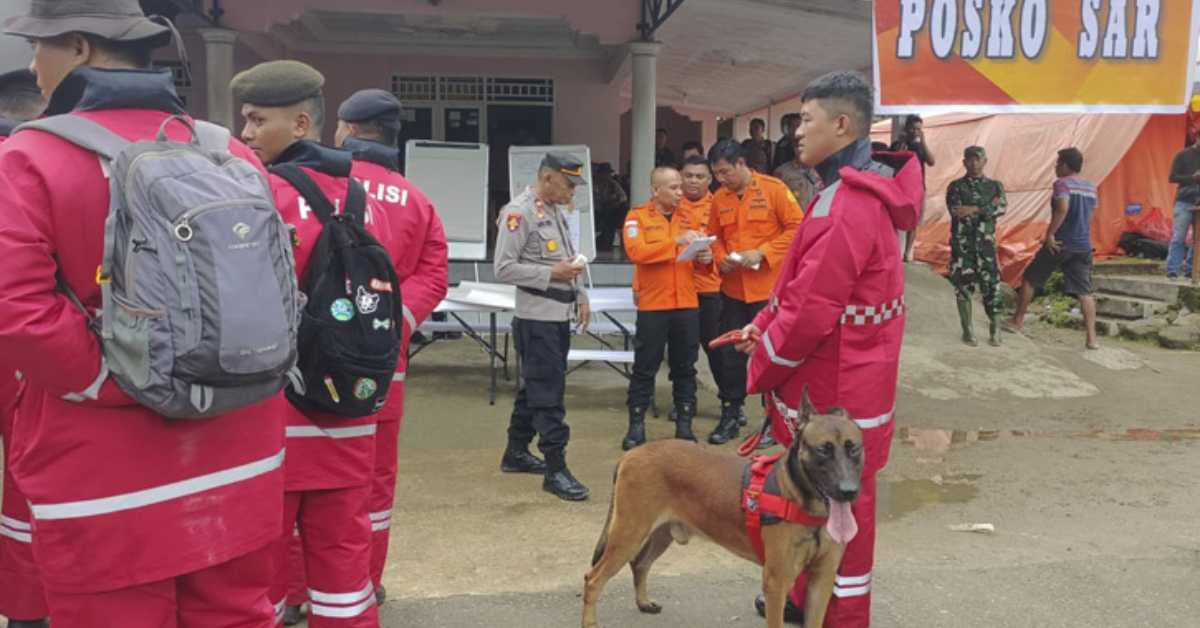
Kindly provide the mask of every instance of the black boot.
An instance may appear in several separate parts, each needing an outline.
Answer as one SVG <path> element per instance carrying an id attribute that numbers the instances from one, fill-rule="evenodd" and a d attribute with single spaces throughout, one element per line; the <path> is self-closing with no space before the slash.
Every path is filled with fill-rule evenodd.
<path id="1" fill-rule="evenodd" d="M 748 423 L 748 419 L 743 408 L 739 408 L 738 419 L 738 426 L 746 426 Z"/>
<path id="2" fill-rule="evenodd" d="M 784 617 L 784 622 L 789 624 L 804 625 L 804 614 L 803 610 L 795 606 L 792 602 L 790 594 L 785 602 Z M 756 598 L 754 603 L 756 611 L 760 616 L 765 618 L 766 614 L 766 605 L 764 597 L 761 593 Z"/>
<path id="3" fill-rule="evenodd" d="M 708 442 L 712 444 L 720 445 L 737 438 L 739 434 L 739 426 L 738 417 L 741 412 L 741 404 L 737 404 L 729 402 L 723 404 L 721 417 L 716 428 L 708 438 Z"/>
<path id="4" fill-rule="evenodd" d="M 546 464 L 528 451 L 527 446 L 510 443 L 507 447 L 501 462 L 501 470 L 505 473 L 519 473 L 542 474 L 546 473 Z"/>
<path id="5" fill-rule="evenodd" d="M 645 414 L 646 410 L 643 408 L 630 408 L 629 413 L 629 421 L 627 433 L 622 443 L 622 449 L 626 451 L 645 443 L 646 439 L 645 434 Z"/>
<path id="6" fill-rule="evenodd" d="M 756 448 L 756 449 L 761 450 L 769 448 L 776 445 L 777 443 L 773 437 L 770 429 L 768 429 L 762 436 Z"/>
<path id="7" fill-rule="evenodd" d="M 695 405 L 685 403 L 677 406 L 676 413 L 676 423 L 675 438 L 695 442 L 698 440 L 693 433 L 692 429 L 692 425 L 695 414 Z"/>
<path id="8" fill-rule="evenodd" d="M 381 585 L 376 588 L 375 593 L 376 602 L 377 606 L 381 606 L 385 603 L 386 599 L 386 590 L 384 586 Z"/>
<path id="9" fill-rule="evenodd" d="M 566 467 L 565 458 L 565 451 L 552 451 L 546 452 L 547 462 L 547 468 L 542 489 L 566 501 L 582 501 L 587 499 L 590 494 L 589 489 L 577 480 Z"/>
<path id="10" fill-rule="evenodd" d="M 8 628 L 47 628 L 49 624 L 46 619 L 38 619 L 36 620 L 9 620 L 7 624 Z"/>

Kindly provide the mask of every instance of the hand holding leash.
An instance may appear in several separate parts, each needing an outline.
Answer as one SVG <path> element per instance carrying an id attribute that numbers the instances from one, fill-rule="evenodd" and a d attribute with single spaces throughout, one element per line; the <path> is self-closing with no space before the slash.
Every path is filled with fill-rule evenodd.
<path id="1" fill-rule="evenodd" d="M 761 337 L 761 331 L 754 324 L 750 324 L 739 330 L 732 330 L 713 340 L 709 344 L 709 348 L 713 349 L 732 344 L 735 345 L 736 350 L 746 353 L 752 353 L 756 347 Z"/>

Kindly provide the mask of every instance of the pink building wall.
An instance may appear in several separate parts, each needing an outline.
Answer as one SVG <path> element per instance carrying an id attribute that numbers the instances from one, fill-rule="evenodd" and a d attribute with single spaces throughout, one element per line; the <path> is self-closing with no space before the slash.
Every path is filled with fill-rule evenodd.
<path id="1" fill-rule="evenodd" d="M 552 17 L 562 17 L 577 28 L 587 24 L 586 32 L 597 36 L 604 44 L 615 44 L 627 42 L 636 36 L 636 25 L 640 20 L 640 0 L 568 0 L 506 0 L 502 3 L 495 0 L 455 0 L 435 6 L 427 0 L 341 0 L 334 9 L 327 0 L 272 0 L 268 1 L 227 3 L 224 22 L 227 27 L 242 31 L 264 32 L 274 25 L 293 20 L 309 10 L 333 10 L 346 12 L 445 15 L 510 15 Z"/>
<path id="2" fill-rule="evenodd" d="M 620 102 L 619 87 L 604 83 L 605 64 L 601 61 L 573 60 L 552 61 L 522 58 L 493 58 L 342 55 L 299 53 L 294 58 L 312 65 L 326 76 L 327 109 L 332 112 L 346 98 L 357 90 L 372 87 L 390 90 L 392 74 L 425 75 L 498 76 L 509 78 L 549 78 L 555 81 L 555 99 L 553 119 L 554 142 L 558 144 L 587 144 L 591 149 L 593 161 L 617 161 L 620 142 L 619 108 Z M 327 137 L 332 138 L 332 128 L 327 128 Z"/>

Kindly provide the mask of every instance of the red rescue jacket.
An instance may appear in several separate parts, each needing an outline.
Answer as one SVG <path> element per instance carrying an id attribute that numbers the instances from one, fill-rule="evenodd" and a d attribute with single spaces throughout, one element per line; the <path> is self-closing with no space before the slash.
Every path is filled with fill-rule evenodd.
<path id="1" fill-rule="evenodd" d="M 366 485 L 371 480 L 375 456 L 375 438 L 379 414 L 354 418 L 302 412 L 289 403 L 285 412 L 288 456 L 286 462 L 285 480 L 287 491 L 325 490 Z M 302 167 L 337 209 L 344 208 L 352 165 L 350 153 L 326 147 L 311 141 L 300 141 L 292 145 L 276 159 L 275 164 L 290 163 Z M 278 210 L 286 223 L 295 227 L 299 244 L 294 249 L 298 277 L 303 278 L 313 249 L 322 231 L 320 220 L 292 185 L 279 176 L 271 174 L 270 184 Z M 394 249 L 387 215 L 373 198 L 367 197 L 366 220 L 367 230 L 389 251 Z"/>
<path id="2" fill-rule="evenodd" d="M 897 231 L 915 227 L 923 191 L 920 167 L 910 153 L 877 155 L 874 162 L 868 143 L 860 140 L 818 167 L 827 186 L 814 198 L 783 265 L 767 305 L 753 322 L 764 333 L 749 365 L 748 392 L 766 394 L 775 437 L 786 446 L 793 438 L 784 418 L 797 415 L 805 385 L 816 408 L 844 407 L 864 431 L 865 473 L 876 472 L 886 464 L 893 430 L 897 377 L 904 326 L 904 273 Z"/>
<path id="3" fill-rule="evenodd" d="M 448 288 L 448 246 L 443 226 L 431 202 L 420 189 L 398 172 L 398 151 L 379 143 L 349 137 L 343 147 L 354 152 L 352 176 L 363 184 L 369 196 L 377 201 L 387 216 L 391 229 L 391 254 L 397 275 L 400 279 L 404 319 L 402 334 L 402 353 L 394 384 L 390 389 L 387 403 L 378 416 L 379 421 L 398 421 L 403 415 L 403 385 L 408 361 L 407 356 L 410 336 L 429 316 L 446 295 Z"/>
<path id="4" fill-rule="evenodd" d="M 21 370 L 26 382 L 12 431 L 10 468 L 33 513 L 34 549 L 47 588 L 68 592 L 110 591 L 193 572 L 240 557 L 277 539 L 282 512 L 284 442 L 282 421 L 287 404 L 282 395 L 256 406 L 214 418 L 194 421 L 170 421 L 133 402 L 108 377 L 94 400 L 73 403 L 63 396 L 90 389 L 101 373 L 101 348 L 83 316 L 56 287 L 56 275 L 64 280 L 88 308 L 98 309 L 102 301 L 95 277 L 102 258 L 104 223 L 109 209 L 109 184 L 95 154 L 40 131 L 23 131 L 10 138 L 0 150 L 0 246 L 6 270 L 0 274 L 0 370 Z M 88 118 L 131 140 L 153 138 L 166 117 L 184 111 L 167 72 L 97 70 L 86 66 L 69 73 L 51 99 L 48 115 L 71 113 Z M 251 151 L 235 139 L 229 144 L 232 153 L 262 168 Z M 166 127 L 169 138 L 183 142 L 188 131 L 174 123 Z"/>

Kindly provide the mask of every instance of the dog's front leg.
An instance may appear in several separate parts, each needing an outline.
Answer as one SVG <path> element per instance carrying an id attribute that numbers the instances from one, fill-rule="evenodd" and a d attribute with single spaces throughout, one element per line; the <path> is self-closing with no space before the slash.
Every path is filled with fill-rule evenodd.
<path id="1" fill-rule="evenodd" d="M 823 625 L 834 587 L 837 574 L 846 546 L 830 542 L 830 549 L 822 555 L 817 557 L 810 566 L 808 571 L 809 575 L 806 594 L 805 613 L 805 628 L 819 628 Z"/>
<path id="2" fill-rule="evenodd" d="M 763 592 L 766 605 L 765 614 L 768 628 L 784 628 L 784 612 L 788 594 L 799 574 L 799 569 L 790 543 L 774 545 L 766 544 L 766 563 L 763 570 Z"/>

